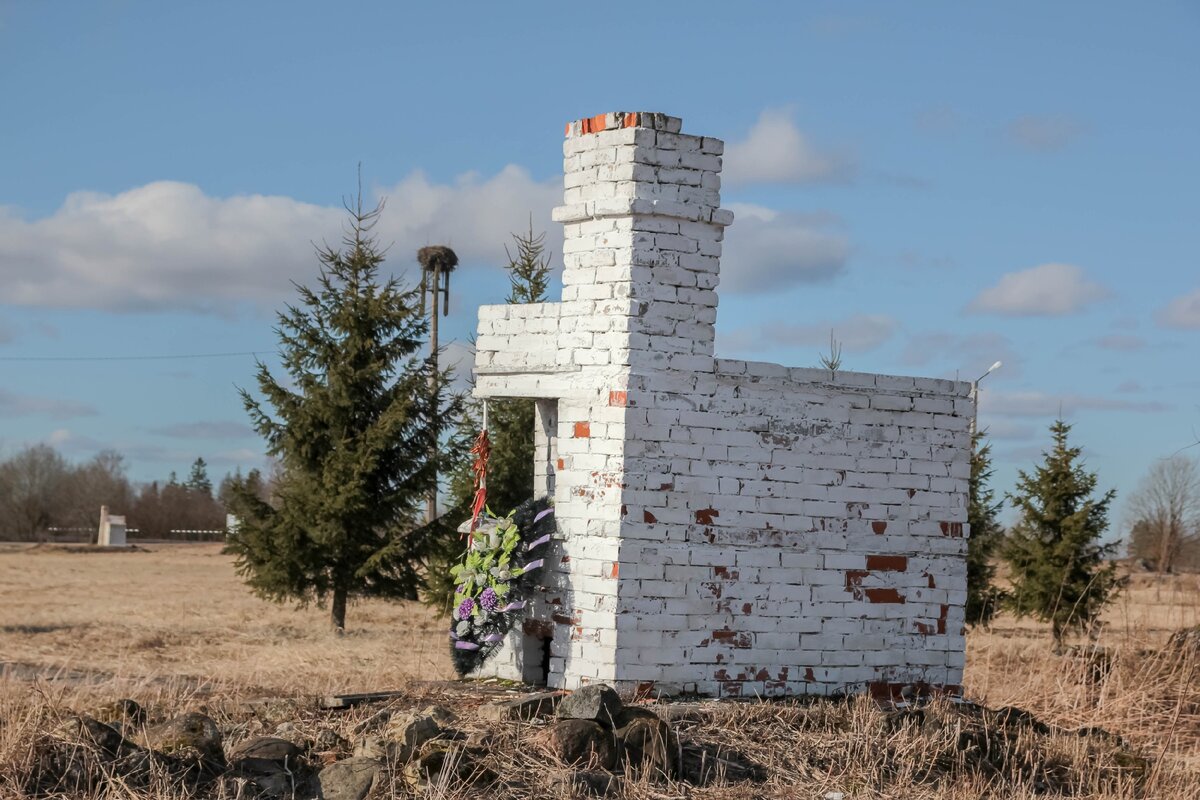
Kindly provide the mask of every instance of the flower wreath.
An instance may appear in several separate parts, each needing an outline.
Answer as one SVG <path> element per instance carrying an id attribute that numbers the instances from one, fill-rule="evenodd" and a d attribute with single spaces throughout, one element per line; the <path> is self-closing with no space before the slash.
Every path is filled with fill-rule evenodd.
<path id="1" fill-rule="evenodd" d="M 555 527 L 550 498 L 528 500 L 504 518 L 497 517 L 488 508 L 485 521 L 473 532 L 462 562 L 451 568 L 450 573 L 456 585 L 450 634 L 454 667 L 461 677 L 475 671 L 495 653 L 516 622 L 524 616 L 527 600 L 536 585 L 532 575 L 543 565 L 543 559 L 533 557 L 533 551 L 549 542 Z"/>

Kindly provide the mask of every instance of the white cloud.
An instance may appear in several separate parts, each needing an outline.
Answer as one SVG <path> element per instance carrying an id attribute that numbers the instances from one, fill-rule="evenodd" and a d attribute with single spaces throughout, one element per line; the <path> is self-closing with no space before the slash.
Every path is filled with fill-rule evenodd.
<path id="1" fill-rule="evenodd" d="M 1035 391 L 1000 392 L 983 388 L 980 392 L 979 413 L 1012 417 L 1053 417 L 1088 410 L 1152 413 L 1170 410 L 1172 406 L 1159 402 L 1136 402 L 1107 397 L 1082 395 L 1069 393 L 1058 395 Z"/>
<path id="2" fill-rule="evenodd" d="M 1085 126 L 1071 117 L 1060 114 L 1049 114 L 1045 115 L 1024 115 L 1012 121 L 1006 131 L 1008 139 L 1014 144 L 1024 149 L 1037 152 L 1048 152 L 1061 150 L 1085 132 Z"/>
<path id="3" fill-rule="evenodd" d="M 41 416 L 53 419 L 67 419 L 85 416 L 93 416 L 97 413 L 94 407 L 74 401 L 18 394 L 0 388 L 0 418 L 6 418 L 32 416 Z"/>
<path id="4" fill-rule="evenodd" d="M 1005 274 L 996 285 L 982 291 L 968 306 L 969 310 L 988 312 L 1012 316 L 1059 316 L 1072 313 L 1110 295 L 1106 288 L 1085 278 L 1084 271 L 1078 266 L 1059 263 L 1048 263 L 1033 268 Z"/>
<path id="5" fill-rule="evenodd" d="M 728 144 L 725 150 L 723 179 L 729 183 L 789 183 L 844 182 L 853 177 L 856 165 L 848 155 L 819 150 L 797 127 L 787 111 L 782 109 L 768 109 L 763 112 L 744 140 Z"/>
<path id="6" fill-rule="evenodd" d="M 1167 327 L 1189 329 L 1200 329 L 1200 288 L 1176 298 L 1160 311 L 1158 318 L 1160 324 Z"/>
<path id="7" fill-rule="evenodd" d="M 181 309 L 225 313 L 242 304 L 271 308 L 294 293 L 291 280 L 308 281 L 317 271 L 312 242 L 339 241 L 345 216 L 342 209 L 305 203 L 288 197 L 254 195 L 215 199 L 192 184 L 165 181 L 152 183 L 114 195 L 74 192 L 53 216 L 27 222 L 11 210 L 0 209 L 0 267 L 6 278 L 4 302 L 15 305 L 100 308 L 111 310 Z M 465 263 L 501 262 L 510 232 L 526 228 L 532 211 L 535 227 L 550 228 L 549 211 L 562 194 L 557 181 L 536 182 L 522 169 L 511 165 L 488 179 L 468 173 L 452 184 L 435 184 L 418 173 L 383 191 L 389 202 L 376 230 L 382 245 L 391 245 L 386 266 L 397 272 L 415 268 L 415 250 L 428 243 L 450 243 Z M 550 248 L 561 250 L 552 238 Z"/>
<path id="8" fill-rule="evenodd" d="M 0 209 L 0 270 L 5 276 L 3 303 L 39 307 L 104 309 L 113 311 L 184 310 L 231 315 L 246 307 L 269 311 L 295 296 L 291 281 L 310 283 L 318 268 L 312 242 L 338 243 L 343 232 L 345 211 L 278 196 L 211 197 L 193 184 L 163 181 L 111 195 L 74 192 L 57 212 L 43 219 L 24 220 L 11 209 Z M 547 231 L 547 246 L 557 261 L 561 252 L 561 228 L 549 220 L 550 209 L 562 199 L 559 180 L 534 181 L 524 169 L 510 165 L 491 177 L 468 173 L 449 183 L 437 183 L 418 172 L 377 192 L 388 201 L 375 232 L 382 246 L 388 247 L 385 269 L 416 276 L 415 250 L 431 242 L 449 244 L 463 262 L 456 277 L 458 302 L 472 302 L 472 270 L 505 263 L 504 247 L 513 232 L 526 229 L 532 213 L 534 229 Z M 739 220 L 729 229 L 722 278 L 723 287 L 737 292 L 774 291 L 791 285 L 828 279 L 844 269 L 851 245 L 830 215 L 780 212 L 759 206 L 731 204 Z"/>
<path id="9" fill-rule="evenodd" d="M 727 207 L 735 213 L 735 223 L 726 229 L 721 266 L 721 288 L 744 293 L 775 292 L 797 284 L 819 282 L 829 280 L 844 270 L 850 250 L 849 240 L 838 228 L 836 218 L 826 214 L 804 214 L 793 212 L 779 212 L 756 205 L 732 203 Z"/>

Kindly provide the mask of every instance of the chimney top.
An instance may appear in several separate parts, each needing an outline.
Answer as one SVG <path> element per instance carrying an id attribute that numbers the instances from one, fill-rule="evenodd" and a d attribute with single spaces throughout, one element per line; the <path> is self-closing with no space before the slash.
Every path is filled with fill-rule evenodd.
<path id="1" fill-rule="evenodd" d="M 681 118 L 673 117 L 658 112 L 629 112 L 619 111 L 601 114 L 567 123 L 565 129 L 565 137 L 570 138 L 614 129 L 638 127 L 673 133 L 680 133 L 682 122 Z"/>

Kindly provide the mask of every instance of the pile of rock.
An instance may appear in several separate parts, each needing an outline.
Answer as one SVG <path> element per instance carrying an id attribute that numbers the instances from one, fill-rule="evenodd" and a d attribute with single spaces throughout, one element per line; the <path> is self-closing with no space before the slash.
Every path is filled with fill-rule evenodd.
<path id="1" fill-rule="evenodd" d="M 611 687 L 594 684 L 570 694 L 551 692 L 524 695 L 487 704 L 478 709 L 478 719 L 460 723 L 455 713 L 438 704 L 418 709 L 382 709 L 352 726 L 350 742 L 330 727 L 300 738 L 292 722 L 283 722 L 272 736 L 252 736 L 227 749 L 218 723 L 203 713 L 191 712 L 148 726 L 146 712 L 134 701 L 119 701 L 89 715 L 72 715 L 39 740 L 25 790 L 33 796 L 100 794 L 116 786 L 146 789 L 186 786 L 220 795 L 269 799 L 321 797 L 325 800 L 359 800 L 400 782 L 417 793 L 435 786 L 475 787 L 481 792 L 530 777 L 496 774 L 507 769 L 504 754 L 519 739 L 553 757 L 541 778 L 568 794 L 603 794 L 618 788 L 623 776 L 654 779 L 681 777 L 682 748 L 671 726 L 647 707 L 626 706 Z M 225 732 L 238 737 L 236 725 Z"/>

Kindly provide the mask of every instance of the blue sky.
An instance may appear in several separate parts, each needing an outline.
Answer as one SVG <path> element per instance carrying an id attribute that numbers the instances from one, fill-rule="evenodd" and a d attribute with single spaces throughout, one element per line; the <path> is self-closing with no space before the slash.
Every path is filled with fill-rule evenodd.
<path id="1" fill-rule="evenodd" d="M 465 262 L 456 279 L 448 334 L 463 341 L 474 325 L 474 306 L 504 298 L 503 244 L 530 216 L 556 249 L 561 235 L 548 213 L 560 196 L 562 123 L 608 110 L 655 110 L 683 117 L 685 131 L 726 139 L 724 203 L 739 215 L 727 236 L 717 337 L 719 355 L 813 366 L 835 328 L 849 370 L 973 378 L 998 358 L 1006 364 L 984 382 L 981 423 L 992 432 L 1000 491 L 1035 460 L 1060 407 L 1105 485 L 1127 495 L 1154 460 L 1193 442 L 1200 428 L 1200 155 L 1198 7 L 1191 3 L 680 3 L 272 3 L 0 2 L 0 453 L 45 440 L 76 460 L 110 446 L 126 453 L 135 480 L 158 478 L 203 455 L 217 472 L 259 464 L 262 446 L 250 431 L 233 387 L 252 385 L 253 357 L 81 362 L 11 360 L 269 351 L 275 346 L 272 314 L 316 268 L 309 242 L 336 235 L 359 161 L 370 195 L 389 197 L 382 230 L 395 272 L 412 274 L 417 246 L 451 243 Z"/>

